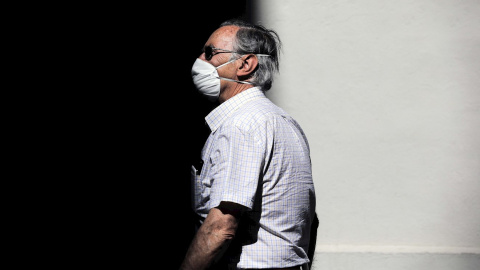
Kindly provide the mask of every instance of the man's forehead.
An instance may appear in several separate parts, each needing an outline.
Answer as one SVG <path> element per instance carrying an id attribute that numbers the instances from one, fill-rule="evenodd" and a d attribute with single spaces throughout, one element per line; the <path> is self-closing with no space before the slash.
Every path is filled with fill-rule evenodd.
<path id="1" fill-rule="evenodd" d="M 239 28 L 240 27 L 234 26 L 223 26 L 213 32 L 209 39 L 207 43 L 207 45 L 213 45 L 217 47 L 226 48 L 226 47 L 231 48 L 235 35 Z"/>

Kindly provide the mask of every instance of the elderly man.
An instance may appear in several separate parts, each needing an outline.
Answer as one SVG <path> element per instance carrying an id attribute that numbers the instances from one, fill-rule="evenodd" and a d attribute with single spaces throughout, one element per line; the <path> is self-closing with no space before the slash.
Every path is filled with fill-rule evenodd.
<path id="1" fill-rule="evenodd" d="M 283 110 L 271 102 L 264 93 L 270 89 L 279 66 L 278 58 L 281 44 L 277 33 L 260 25 L 255 25 L 239 20 L 230 20 L 223 23 L 211 35 L 205 45 L 203 52 L 195 62 L 192 68 L 193 81 L 197 89 L 208 99 L 220 104 L 205 117 L 211 132 L 202 150 L 200 164 L 192 167 L 193 207 L 198 217 L 199 227 L 180 268 L 184 270 L 221 269 L 309 269 L 309 249 L 314 249 L 312 225 L 315 219 L 315 192 L 312 177 L 309 145 L 306 137 L 299 124 Z"/>

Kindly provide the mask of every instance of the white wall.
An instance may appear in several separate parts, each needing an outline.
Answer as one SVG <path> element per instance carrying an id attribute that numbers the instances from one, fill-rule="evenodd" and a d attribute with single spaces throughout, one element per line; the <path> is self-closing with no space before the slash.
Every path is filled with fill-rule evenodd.
<path id="1" fill-rule="evenodd" d="M 480 0 L 411 0 L 387 1 L 377 0 L 357 1 L 335 0 L 254 0 L 255 21 L 277 30 L 284 45 L 280 72 L 268 96 L 295 117 L 304 129 L 310 142 L 317 199 L 317 211 L 320 220 L 314 269 L 480 269 Z"/>

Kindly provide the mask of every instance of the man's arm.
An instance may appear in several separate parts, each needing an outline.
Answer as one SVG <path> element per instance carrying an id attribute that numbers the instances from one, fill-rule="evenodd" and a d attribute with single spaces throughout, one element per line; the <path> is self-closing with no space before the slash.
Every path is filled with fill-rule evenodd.
<path id="1" fill-rule="evenodd" d="M 220 258 L 228 247 L 231 241 L 235 236 L 241 212 L 241 206 L 237 204 L 229 202 L 222 202 L 218 207 L 212 208 L 203 223 L 200 227 L 192 241 L 188 249 L 184 260 L 179 270 L 200 270 L 207 269 L 212 263 Z"/>

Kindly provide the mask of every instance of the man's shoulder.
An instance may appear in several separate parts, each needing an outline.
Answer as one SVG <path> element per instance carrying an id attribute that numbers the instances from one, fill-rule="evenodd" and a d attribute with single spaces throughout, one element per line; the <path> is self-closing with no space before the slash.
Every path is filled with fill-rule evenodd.
<path id="1" fill-rule="evenodd" d="M 271 101 L 266 98 L 263 98 L 258 100 L 254 100 L 246 104 L 234 112 L 232 114 L 223 124 L 229 126 L 234 126 L 239 129 L 244 130 L 248 130 L 253 131 L 261 129 L 267 127 L 267 123 L 272 122 L 283 114 L 283 110 L 274 105 Z"/>

